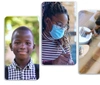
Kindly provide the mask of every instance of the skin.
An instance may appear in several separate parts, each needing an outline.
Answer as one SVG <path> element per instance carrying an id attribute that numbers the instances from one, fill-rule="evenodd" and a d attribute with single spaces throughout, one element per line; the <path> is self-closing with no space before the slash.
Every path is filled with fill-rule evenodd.
<path id="1" fill-rule="evenodd" d="M 94 32 L 94 31 L 100 27 L 100 25 L 96 25 L 90 32 L 86 32 L 86 34 L 88 34 L 93 33 L 95 37 L 99 35 L 98 34 Z M 100 11 L 99 11 L 95 14 L 94 18 L 96 21 L 97 19 L 100 15 Z"/>
<path id="2" fill-rule="evenodd" d="M 65 26 L 68 24 L 68 18 L 66 14 L 57 14 L 54 16 L 52 16 L 51 20 L 50 18 L 46 18 L 45 20 L 46 26 L 46 30 L 44 31 L 47 36 L 50 36 L 49 32 L 53 29 L 52 28 L 53 24 L 56 24 L 58 22 L 62 23 L 64 27 Z M 67 63 L 74 65 L 72 64 L 74 64 L 73 61 L 70 61 L 70 63 L 69 62 L 69 60 L 70 54 L 68 53 L 64 54 L 61 54 L 57 59 L 52 62 L 52 63 L 58 65 L 62 65 L 67 64 Z"/>
<path id="3" fill-rule="evenodd" d="M 47 17 L 45 20 L 46 28 L 46 30 L 44 31 L 49 37 L 50 35 L 50 33 L 49 33 L 52 29 L 53 24 L 56 24 L 58 22 L 62 23 L 64 27 L 65 26 L 68 24 L 68 18 L 66 14 L 56 14 L 54 17 L 53 15 L 51 19 Z"/>
<path id="4" fill-rule="evenodd" d="M 28 63 L 30 60 L 30 55 L 34 49 L 35 47 L 34 43 L 33 42 L 33 37 L 31 32 L 29 31 L 25 31 L 19 30 L 15 32 L 13 36 L 12 42 L 10 43 L 10 47 L 13 52 L 15 55 L 15 60 L 18 65 L 23 69 Z"/>
<path id="5" fill-rule="evenodd" d="M 100 11 L 98 11 L 95 15 L 94 17 L 96 21 L 99 15 L 100 17 Z"/>
<path id="6" fill-rule="evenodd" d="M 98 36 L 98 34 L 93 31 L 100 28 L 100 25 L 96 25 L 96 26 L 92 31 L 92 33 L 96 36 Z"/>
<path id="7" fill-rule="evenodd" d="M 100 25 L 96 25 L 95 28 L 93 28 L 90 32 L 86 32 L 86 34 L 88 34 L 93 33 L 95 37 L 99 35 L 93 31 L 95 31 L 95 30 L 100 28 Z"/>

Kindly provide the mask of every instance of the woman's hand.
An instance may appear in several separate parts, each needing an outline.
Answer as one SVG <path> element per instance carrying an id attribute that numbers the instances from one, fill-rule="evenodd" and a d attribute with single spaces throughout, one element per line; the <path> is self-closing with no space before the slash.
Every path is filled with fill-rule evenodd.
<path id="1" fill-rule="evenodd" d="M 88 32 L 85 32 L 85 34 L 90 34 L 91 32 L 92 31 Z"/>
<path id="2" fill-rule="evenodd" d="M 72 59 L 70 58 L 70 54 L 61 54 L 57 59 L 53 61 L 53 64 L 56 65 L 74 65 L 74 63 Z"/>

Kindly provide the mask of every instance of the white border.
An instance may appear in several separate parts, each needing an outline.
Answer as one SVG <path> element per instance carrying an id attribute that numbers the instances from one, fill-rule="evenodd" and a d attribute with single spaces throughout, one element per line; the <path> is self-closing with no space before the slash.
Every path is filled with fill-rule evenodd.
<path id="1" fill-rule="evenodd" d="M 0 69 L 1 67 L 0 74 L 0 79 L 1 83 L 3 83 L 5 85 L 20 85 L 24 84 L 33 85 L 42 85 L 40 84 L 47 85 L 68 85 L 66 84 L 73 85 L 75 84 L 80 85 L 87 85 L 85 84 L 95 85 L 99 84 L 100 85 L 100 81 L 99 83 L 100 78 L 99 75 L 80 75 L 78 72 L 78 59 L 77 57 L 77 61 L 76 65 L 72 66 L 44 66 L 40 64 L 40 77 L 39 80 L 35 81 L 5 81 L 4 78 L 4 19 L 5 17 L 10 15 L 11 16 L 39 16 L 41 19 L 41 3 L 44 1 L 42 0 L 37 1 L 39 0 L 0 0 L 0 57 L 1 55 L 0 60 Z M 77 15 L 78 17 L 78 12 L 81 10 L 100 10 L 100 5 L 99 0 L 72 0 L 77 2 Z M 40 40 L 40 55 L 39 53 L 40 57 L 41 57 L 41 38 Z M 41 29 L 40 30 L 40 38 L 41 36 Z M 40 63 L 41 63 L 41 58 L 40 59 Z M 62 1 L 66 1 L 66 0 L 62 0 Z M 69 0 L 67 0 L 67 1 L 71 1 Z M 41 27 L 41 25 L 39 26 Z"/>

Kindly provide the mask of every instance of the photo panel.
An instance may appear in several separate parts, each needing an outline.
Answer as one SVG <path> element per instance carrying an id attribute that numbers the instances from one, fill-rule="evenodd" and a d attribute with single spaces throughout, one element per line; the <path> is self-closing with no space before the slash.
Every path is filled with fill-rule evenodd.
<path id="1" fill-rule="evenodd" d="M 84 74 L 99 74 L 100 72 L 100 10 L 82 10 L 81 12 L 80 10 L 78 17 L 79 17 L 78 20 L 79 28 L 78 26 L 79 30 L 79 73 Z"/>
<path id="2" fill-rule="evenodd" d="M 42 43 L 42 64 L 45 65 L 75 65 L 76 63 L 76 43 L 75 39 L 76 35 L 76 26 L 75 28 L 76 20 L 76 3 L 74 2 L 44 2 L 41 4 L 42 10 L 41 8 L 42 12 L 41 14 L 42 18 L 42 41 L 41 39 Z"/>
<path id="3" fill-rule="evenodd" d="M 4 34 L 5 38 L 4 36 L 5 47 L 4 45 L 5 51 L 5 57 L 4 59 L 5 63 L 4 68 L 5 66 L 5 75 L 4 75 L 6 80 L 35 80 L 39 79 L 39 24 L 38 17 L 36 16 L 7 16 L 6 18 L 5 16 L 4 23 Z"/>

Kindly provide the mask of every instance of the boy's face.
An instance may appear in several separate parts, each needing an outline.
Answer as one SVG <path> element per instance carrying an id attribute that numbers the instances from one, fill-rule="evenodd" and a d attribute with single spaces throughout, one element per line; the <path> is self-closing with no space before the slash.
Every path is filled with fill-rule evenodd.
<path id="1" fill-rule="evenodd" d="M 33 41 L 33 37 L 30 31 L 25 31 L 19 30 L 15 32 L 13 36 L 12 43 L 10 45 L 11 50 L 14 52 L 16 58 L 19 59 L 26 59 L 30 57 L 30 55 L 32 52 L 35 46 L 34 45 Z"/>

